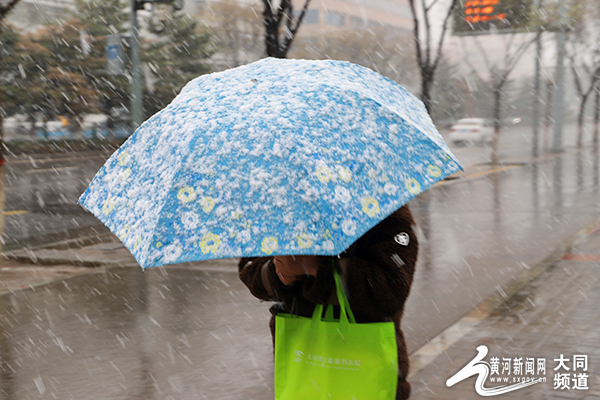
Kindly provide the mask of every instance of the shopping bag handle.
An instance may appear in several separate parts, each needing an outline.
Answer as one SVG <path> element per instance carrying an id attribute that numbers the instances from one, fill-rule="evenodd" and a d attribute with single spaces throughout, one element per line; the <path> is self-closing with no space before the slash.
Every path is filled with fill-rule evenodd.
<path id="1" fill-rule="evenodd" d="M 351 323 L 356 323 L 356 321 L 352 311 L 351 310 L 349 305 L 349 301 L 346 295 L 342 284 L 340 275 L 334 267 L 333 273 L 336 285 L 336 292 L 338 300 L 340 304 L 340 318 L 345 320 L 349 319 Z"/>
<path id="2" fill-rule="evenodd" d="M 341 278 L 335 267 L 334 261 L 332 259 L 333 269 L 333 273 L 335 282 L 335 286 L 337 298 L 340 306 L 340 322 L 345 324 L 349 323 L 356 323 L 356 321 L 352 311 L 351 311 L 348 300 L 342 285 Z M 314 310 L 313 315 L 313 320 L 317 320 L 322 318 L 323 310 L 323 304 L 317 304 Z M 331 307 L 328 307 L 327 312 L 324 321 L 332 320 L 331 313 Z"/>

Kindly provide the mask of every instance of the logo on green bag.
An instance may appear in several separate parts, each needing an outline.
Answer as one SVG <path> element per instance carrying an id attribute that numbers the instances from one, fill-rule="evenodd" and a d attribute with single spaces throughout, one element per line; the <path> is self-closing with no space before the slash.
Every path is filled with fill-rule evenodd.
<path id="1" fill-rule="evenodd" d="M 294 361 L 300 363 L 303 361 L 308 364 L 319 366 L 325 368 L 329 368 L 349 370 L 359 370 L 361 366 L 361 359 L 352 359 L 331 357 L 327 357 L 311 353 L 306 354 L 301 351 L 297 350 L 293 352 L 295 356 Z"/>

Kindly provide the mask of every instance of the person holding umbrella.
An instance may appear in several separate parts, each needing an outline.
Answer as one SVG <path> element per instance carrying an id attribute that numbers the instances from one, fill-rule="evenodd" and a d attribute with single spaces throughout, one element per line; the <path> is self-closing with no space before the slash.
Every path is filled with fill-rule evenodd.
<path id="1" fill-rule="evenodd" d="M 409 294 L 418 254 L 418 241 L 415 233 L 414 222 L 409 207 L 405 205 L 367 232 L 338 257 L 316 256 L 286 256 L 242 258 L 239 263 L 239 277 L 255 297 L 264 300 L 278 302 L 270 308 L 272 315 L 270 326 L 272 336 L 275 341 L 275 316 L 279 313 L 293 313 L 306 317 L 311 317 L 316 304 L 337 304 L 331 259 L 341 272 L 350 304 L 358 323 L 393 321 L 395 327 L 398 357 L 398 378 L 396 400 L 409 399 L 410 385 L 406 380 L 409 370 L 409 360 L 401 325 L 404 304 Z"/>
<path id="2" fill-rule="evenodd" d="M 272 308 L 275 322 L 275 394 L 277 400 L 300 400 L 295 391 L 303 391 L 307 399 L 403 399 L 409 397 L 408 359 L 400 322 L 405 301 L 409 293 L 418 252 L 413 219 L 406 203 L 428 188 L 462 168 L 435 127 L 422 102 L 399 85 L 369 69 L 346 62 L 327 60 L 291 60 L 267 58 L 241 67 L 199 77 L 189 82 L 169 105 L 146 121 L 107 161 L 78 201 L 115 233 L 143 268 L 221 258 L 240 258 L 239 275 L 256 297 L 279 302 Z M 311 395 L 297 375 L 311 382 Z M 302 342 L 304 347 L 290 346 L 281 351 L 281 345 Z M 338 387 L 327 387 L 334 381 L 342 381 Z M 305 372 L 312 367 L 312 376 L 307 379 Z M 299 328 L 285 332 L 285 326 Z M 304 328 L 304 335 L 293 336 Z"/>

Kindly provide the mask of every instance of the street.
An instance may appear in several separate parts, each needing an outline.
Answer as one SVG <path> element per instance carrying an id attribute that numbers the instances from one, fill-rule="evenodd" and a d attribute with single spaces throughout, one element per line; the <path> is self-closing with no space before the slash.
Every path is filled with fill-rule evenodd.
<path id="1" fill-rule="evenodd" d="M 88 273 L 23 291 L 5 292 L 0 323 L 1 370 L 0 391 L 6 399 L 52 398 L 67 399 L 272 399 L 272 356 L 268 304 L 257 301 L 238 280 L 236 259 L 214 261 L 153 268 L 143 272 L 135 267 L 94 268 Z M 598 149 L 590 147 L 545 158 L 533 164 L 519 165 L 531 158 L 526 127 L 516 127 L 501 138 L 501 160 L 507 163 L 504 171 L 489 169 L 474 173 L 466 167 L 489 163 L 489 148 L 469 147 L 453 149 L 465 168 L 462 178 L 444 181 L 409 203 L 416 220 L 421 249 L 415 277 L 402 325 L 410 353 L 414 352 L 507 283 L 537 263 L 599 214 L 600 170 Z M 77 198 L 109 154 L 87 154 L 8 158 L 7 211 L 5 243 L 14 248 L 67 235 L 106 233 L 99 223 L 76 204 Z M 564 143 L 572 145 L 572 134 Z"/>
<path id="2" fill-rule="evenodd" d="M 6 225 L 4 236 L 5 248 L 10 249 L 50 242 L 70 237 L 85 235 L 94 235 L 96 231 L 107 232 L 104 226 L 77 204 L 77 200 L 97 172 L 111 154 L 109 150 L 74 153 L 64 153 L 33 155 L 8 156 L 6 207 L 7 212 Z M 531 154 L 531 128 L 527 126 L 517 126 L 503 131 L 500 138 L 500 161 L 508 163 L 520 162 Z M 469 146 L 467 147 L 451 147 L 464 168 L 490 162 L 490 147 Z M 565 146 L 573 146 L 575 142 L 573 135 L 566 135 L 564 142 Z M 564 127 L 567 131 L 575 129 L 575 125 L 571 124 Z M 448 132 L 441 132 L 446 136 Z"/>
<path id="3" fill-rule="evenodd" d="M 94 175 L 111 153 L 94 151 L 95 152 L 45 154 L 37 155 L 22 155 L 13 158 L 9 156 L 6 175 L 6 211 L 4 244 L 6 249 L 16 248 L 61 240 L 67 237 L 85 234 L 87 228 L 94 227 L 103 229 L 100 223 L 77 204 L 77 199 L 89 184 Z"/>

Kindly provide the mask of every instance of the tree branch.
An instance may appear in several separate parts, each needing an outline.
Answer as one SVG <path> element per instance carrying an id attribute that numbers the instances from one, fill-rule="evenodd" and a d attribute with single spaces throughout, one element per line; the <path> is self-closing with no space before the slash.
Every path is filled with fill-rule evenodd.
<path id="1" fill-rule="evenodd" d="M 452 0 L 452 2 L 445 17 L 441 34 L 440 40 L 438 45 L 436 57 L 435 56 L 433 67 L 433 72 L 436 69 L 442 54 L 443 43 L 445 38 L 449 20 L 453 10 L 459 0 Z"/>
<path id="2" fill-rule="evenodd" d="M 425 60 L 428 70 L 431 65 L 431 53 L 432 49 L 431 42 L 431 28 L 429 19 L 428 10 L 425 5 L 425 0 L 421 0 L 423 11 L 424 22 L 425 26 L 426 44 L 426 52 L 425 56 L 426 60 Z"/>
<path id="3" fill-rule="evenodd" d="M 477 77 L 480 81 L 484 81 L 483 80 L 480 74 L 471 62 L 471 61 L 468 55 L 468 52 L 465 51 L 462 59 L 470 68 L 472 73 L 477 76 Z M 464 48 L 464 42 L 461 42 L 463 45 Z"/>
<path id="4" fill-rule="evenodd" d="M 300 26 L 303 20 L 307 10 L 310 0 L 306 0 L 301 12 L 299 16 L 293 29 L 291 29 L 291 32 L 294 37 Z"/>
<path id="5" fill-rule="evenodd" d="M 1 6 L 0 7 L 0 20 L 4 19 L 4 18 L 16 5 L 20 0 L 10 0 L 7 5 Z"/>
<path id="6" fill-rule="evenodd" d="M 507 57 L 507 62 L 505 65 L 505 71 L 503 79 L 507 79 L 510 74 L 516 66 L 523 54 L 530 45 L 535 42 L 536 38 L 536 37 L 528 41 L 522 43 L 512 56 Z"/>
<path id="7" fill-rule="evenodd" d="M 295 38 L 298 30 L 303 20 L 310 2 L 310 0 L 306 0 L 303 7 L 301 12 L 293 28 L 291 26 L 293 15 L 290 15 L 290 21 L 289 19 L 288 29 L 290 32 L 290 37 L 286 36 L 284 40 L 283 48 L 282 50 L 283 54 L 286 54 Z M 290 11 L 292 11 L 291 6 L 291 1 L 290 4 Z"/>
<path id="8" fill-rule="evenodd" d="M 594 72 L 594 73 L 592 76 L 590 85 L 586 93 L 585 92 L 585 97 L 588 97 L 595 88 L 596 87 L 596 83 L 600 76 L 600 67 L 598 67 Z"/>
<path id="9" fill-rule="evenodd" d="M 417 13 L 414 2 L 416 0 L 409 0 L 409 3 L 411 10 L 413 18 L 413 33 L 415 44 L 417 59 L 417 64 L 422 71 L 424 66 L 423 61 L 422 52 L 419 32 L 420 28 L 419 24 L 419 20 L 417 16 Z"/>
<path id="10" fill-rule="evenodd" d="M 286 9 L 290 4 L 290 0 L 281 0 L 280 4 L 277 11 L 277 18 L 276 20 L 278 28 L 280 25 Z"/>
<path id="11" fill-rule="evenodd" d="M 488 56 L 487 53 L 480 42 L 478 36 L 474 36 L 473 39 L 476 45 L 480 51 L 480 53 L 483 57 L 486 68 L 489 72 L 491 69 L 491 64 Z"/>
<path id="12" fill-rule="evenodd" d="M 438 0 L 433 0 L 431 4 L 429 6 L 425 7 L 425 11 L 427 12 L 428 11 L 436 4 Z"/>

